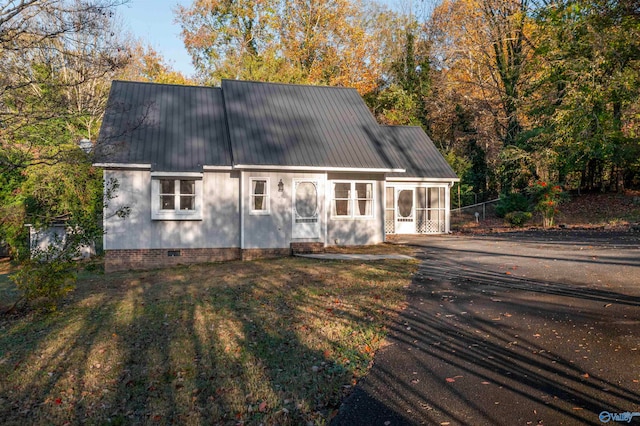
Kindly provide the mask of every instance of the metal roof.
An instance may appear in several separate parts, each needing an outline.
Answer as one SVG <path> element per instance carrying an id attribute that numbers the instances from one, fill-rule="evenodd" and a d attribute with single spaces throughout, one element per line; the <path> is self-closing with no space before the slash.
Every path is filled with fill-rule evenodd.
<path id="1" fill-rule="evenodd" d="M 386 137 L 387 147 L 386 151 L 390 157 L 396 162 L 402 164 L 406 171 L 405 173 L 393 173 L 386 175 L 389 177 L 397 177 L 410 178 L 408 177 L 443 179 L 449 179 L 456 180 L 457 176 L 451 167 L 435 146 L 432 141 L 422 128 L 417 126 L 380 126 Z"/>
<path id="2" fill-rule="evenodd" d="M 136 164 L 151 164 L 152 170 L 169 171 L 202 171 L 202 165 L 219 166 L 231 166 L 232 160 L 225 120 L 224 107 L 221 88 L 215 88 L 158 84 L 135 82 L 113 81 L 97 145 L 96 162 Z"/>
<path id="3" fill-rule="evenodd" d="M 152 171 L 173 172 L 203 171 L 203 166 L 218 166 L 244 168 L 303 168 L 333 170 L 375 170 L 383 173 L 405 168 L 406 173 L 390 173 L 389 177 L 408 177 L 456 179 L 456 175 L 420 127 L 379 126 L 356 89 L 346 88 L 223 80 L 221 88 L 217 88 L 117 81 L 113 82 L 96 150 L 96 162 L 142 168 L 150 166 Z"/>
<path id="4" fill-rule="evenodd" d="M 356 90 L 352 88 L 266 83 L 231 80 L 223 80 L 222 84 L 234 161 L 235 165 L 263 165 L 374 169 L 402 169 L 402 166 L 391 161 L 382 150 L 383 143 L 379 125 Z"/>

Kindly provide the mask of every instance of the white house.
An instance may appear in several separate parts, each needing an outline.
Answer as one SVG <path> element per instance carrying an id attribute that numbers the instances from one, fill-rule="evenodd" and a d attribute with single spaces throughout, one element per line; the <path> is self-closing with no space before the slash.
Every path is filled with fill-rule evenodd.
<path id="1" fill-rule="evenodd" d="M 381 243 L 389 233 L 445 233 L 449 231 L 449 188 L 458 178 L 420 127 L 379 126 L 355 89 L 224 80 L 220 88 L 169 85 L 117 81 L 113 82 L 97 146 L 97 166 L 104 168 L 105 183 L 115 178 L 120 185 L 104 216 L 105 269 L 109 271 L 165 266 L 177 264 L 286 255 L 294 251 L 318 251 L 329 245 L 357 245 Z M 127 217 L 117 216 L 114 212 L 125 205 L 131 211 Z"/>

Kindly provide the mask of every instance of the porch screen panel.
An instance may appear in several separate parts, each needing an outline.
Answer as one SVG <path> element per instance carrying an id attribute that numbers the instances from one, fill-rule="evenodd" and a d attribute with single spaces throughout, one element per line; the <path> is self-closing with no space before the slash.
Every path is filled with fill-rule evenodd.
<path id="1" fill-rule="evenodd" d="M 385 233 L 392 234 L 390 233 L 395 233 L 395 219 L 394 196 L 394 187 L 387 187 L 385 190 Z"/>
<path id="2" fill-rule="evenodd" d="M 416 190 L 416 231 L 419 233 L 426 233 L 427 231 L 427 192 L 427 188 L 422 187 L 418 187 Z"/>
<path id="3" fill-rule="evenodd" d="M 433 187 L 428 189 L 427 206 L 426 233 L 441 233 L 445 232 L 445 188 L 441 187 Z"/>

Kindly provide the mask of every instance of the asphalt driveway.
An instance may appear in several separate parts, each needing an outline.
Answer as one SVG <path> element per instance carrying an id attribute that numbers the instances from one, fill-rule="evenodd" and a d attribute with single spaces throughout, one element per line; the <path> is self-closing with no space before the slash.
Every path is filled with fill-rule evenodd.
<path id="1" fill-rule="evenodd" d="M 407 237 L 406 241 L 419 246 L 422 263 L 410 289 L 408 305 L 390 331 L 389 345 L 377 354 L 371 371 L 344 403 L 332 425 L 379 425 L 420 424 L 455 425 L 560 425 L 617 423 L 613 415 L 628 413 L 632 424 L 640 424 L 640 235 L 627 232 L 553 231 L 497 234 L 485 236 Z"/>

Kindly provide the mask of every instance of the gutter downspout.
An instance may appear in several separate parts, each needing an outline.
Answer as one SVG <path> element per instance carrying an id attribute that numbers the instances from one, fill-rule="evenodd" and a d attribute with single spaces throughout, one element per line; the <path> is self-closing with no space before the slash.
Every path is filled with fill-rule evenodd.
<path id="1" fill-rule="evenodd" d="M 240 221 L 240 249 L 244 251 L 245 245 L 245 228 L 244 223 L 245 225 L 244 202 L 244 171 L 240 171 L 240 189 L 239 193 L 240 201 L 239 199 Z"/>

